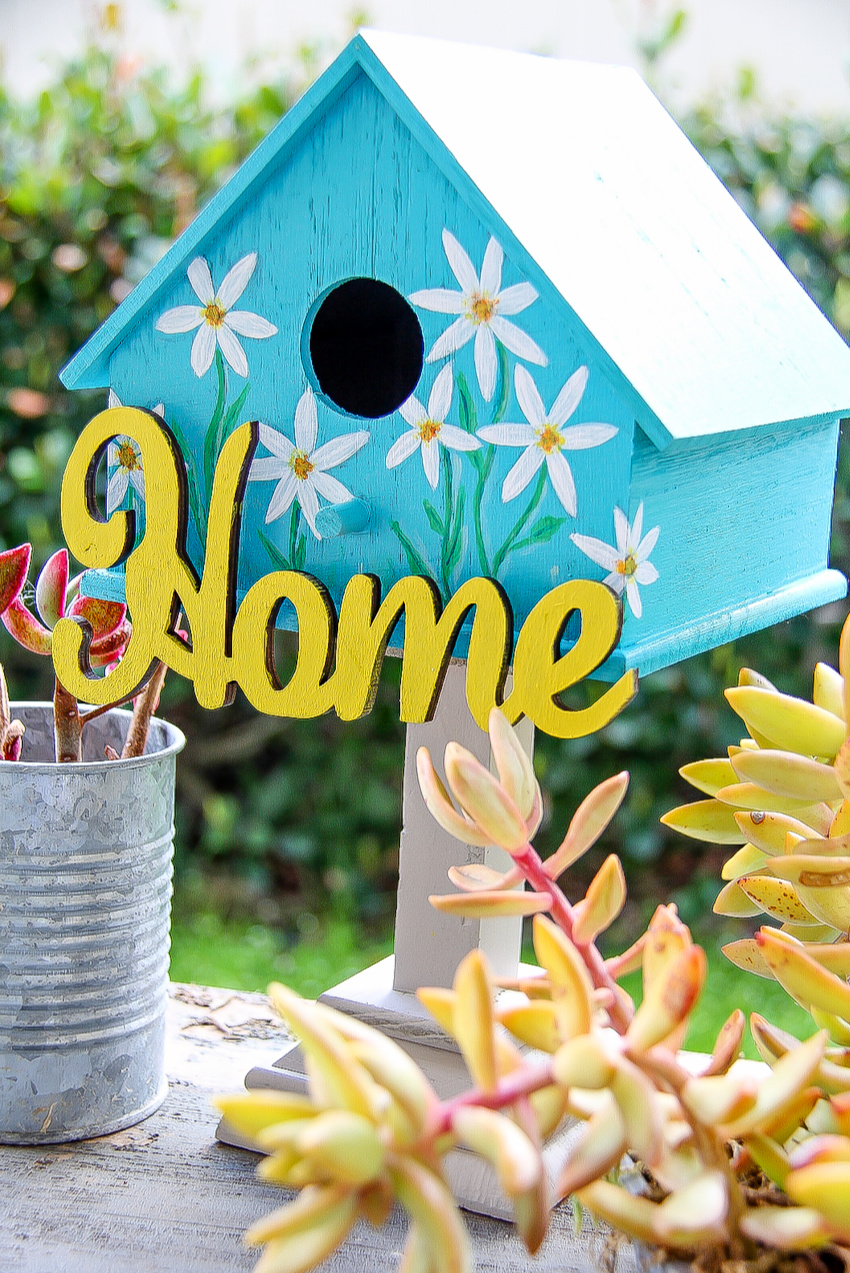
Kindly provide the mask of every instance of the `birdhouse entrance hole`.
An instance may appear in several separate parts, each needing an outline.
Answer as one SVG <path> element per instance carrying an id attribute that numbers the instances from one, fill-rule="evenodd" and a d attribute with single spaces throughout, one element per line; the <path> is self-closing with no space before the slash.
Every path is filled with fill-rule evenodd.
<path id="1" fill-rule="evenodd" d="M 410 396 L 417 384 L 423 367 L 424 341 L 417 317 L 405 298 L 389 284 L 369 278 L 355 278 L 334 286 L 314 306 L 304 332 L 304 361 L 318 391 L 334 406 L 351 415 L 374 418 L 391 414 Z"/>

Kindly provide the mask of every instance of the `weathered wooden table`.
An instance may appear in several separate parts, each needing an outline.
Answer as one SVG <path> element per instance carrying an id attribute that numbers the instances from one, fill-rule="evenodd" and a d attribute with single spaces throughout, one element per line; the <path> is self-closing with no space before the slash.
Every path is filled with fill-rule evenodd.
<path id="1" fill-rule="evenodd" d="M 286 1200 L 284 1192 L 255 1180 L 256 1155 L 215 1141 L 217 1116 L 209 1101 L 214 1093 L 241 1089 L 247 1069 L 277 1057 L 286 1035 L 264 996 L 175 984 L 170 995 L 168 1051 L 169 1096 L 158 1112 L 134 1128 L 86 1142 L 40 1147 L 0 1147 L 0 1270 L 4 1273 L 225 1273 L 250 1273 L 259 1255 L 243 1246 L 240 1235 L 249 1224 Z M 529 1257 L 507 1223 L 468 1214 L 478 1270 L 554 1272 L 591 1269 L 603 1251 L 604 1237 L 576 1241 L 570 1208 L 558 1208 L 547 1244 L 534 1260 Z M 380 1231 L 363 1223 L 323 1269 L 340 1273 L 388 1273 L 397 1267 L 407 1230 L 404 1214 L 398 1210 Z M 618 1273 L 634 1267 L 627 1247 L 618 1259 Z"/>

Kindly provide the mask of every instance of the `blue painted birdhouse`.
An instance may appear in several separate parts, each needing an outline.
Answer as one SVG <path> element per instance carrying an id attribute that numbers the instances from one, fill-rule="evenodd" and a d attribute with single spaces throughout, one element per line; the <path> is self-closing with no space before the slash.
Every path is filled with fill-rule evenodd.
<path id="1" fill-rule="evenodd" d="M 623 598 L 622 638 L 602 674 L 651 670 L 845 594 L 845 579 L 826 565 L 840 415 L 850 411 L 850 352 L 634 71 L 365 32 L 354 39 L 62 372 L 67 387 L 109 388 L 113 401 L 157 411 L 177 439 L 187 468 L 189 554 L 200 570 L 213 477 L 221 447 L 240 422 L 260 422 L 239 529 L 237 592 L 280 568 L 310 572 L 338 604 L 351 576 L 371 572 L 386 589 L 405 575 L 428 574 L 446 601 L 466 579 L 489 575 L 507 592 L 517 631 L 533 606 L 556 585 L 576 577 L 604 581 Z M 133 507 L 142 526 L 146 485 L 134 439 L 119 436 L 110 448 L 107 511 Z M 121 596 L 121 569 L 88 573 L 86 589 Z"/>

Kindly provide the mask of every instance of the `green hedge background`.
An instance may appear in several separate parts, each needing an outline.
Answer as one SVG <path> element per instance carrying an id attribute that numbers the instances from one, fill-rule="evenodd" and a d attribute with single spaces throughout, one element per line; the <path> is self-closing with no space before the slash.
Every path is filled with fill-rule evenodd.
<path id="1" fill-rule="evenodd" d="M 316 71 L 316 51 L 303 52 L 288 80 L 249 91 L 233 108 L 213 107 L 203 72 L 177 87 L 163 69 L 136 69 L 110 52 L 94 47 L 56 71 L 55 82 L 33 102 L 15 101 L 0 87 L 0 547 L 31 540 L 38 566 L 61 542 L 57 504 L 63 468 L 78 430 L 103 403 L 103 394 L 66 393 L 56 373 L 293 102 Z M 351 725 L 329 718 L 305 722 L 260 719 L 243 701 L 213 714 L 197 708 L 189 687 L 170 677 L 161 709 L 189 735 L 178 769 L 178 897 L 194 892 L 226 913 L 253 915 L 296 936 L 321 925 L 330 913 L 384 934 L 394 911 L 404 731 L 397 718 L 398 665 L 389 660 L 374 712 Z M 589 874 L 612 847 L 624 857 L 635 909 L 654 906 L 662 877 L 688 920 L 706 915 L 717 890 L 718 855 L 664 831 L 658 815 L 687 795 L 675 772 L 687 760 L 722 752 L 740 732 L 721 695 L 742 664 L 756 666 L 791 692 L 807 692 L 816 660 L 835 661 L 842 604 L 646 678 L 637 701 L 601 735 L 568 744 L 540 736 L 535 753 L 550 815 L 537 843 L 545 850 L 555 848 L 574 809 L 594 782 L 624 767 L 633 773 L 630 796 L 603 846 L 582 865 Z M 696 145 L 846 339 L 850 329 L 850 119 L 823 121 L 771 116 L 759 104 L 752 75 L 742 74 L 736 94 L 680 120 Z M 0 650 L 15 698 L 50 694 L 50 665 L 23 653 L 1 632 Z M 836 491 L 832 564 L 847 571 L 850 539 L 850 459 L 843 443 Z M 651 64 L 663 53 L 664 38 L 642 50 Z"/>

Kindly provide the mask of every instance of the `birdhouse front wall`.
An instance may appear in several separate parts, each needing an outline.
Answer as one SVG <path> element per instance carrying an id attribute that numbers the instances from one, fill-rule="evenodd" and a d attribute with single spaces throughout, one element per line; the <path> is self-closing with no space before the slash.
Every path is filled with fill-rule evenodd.
<path id="1" fill-rule="evenodd" d="M 643 492 L 630 488 L 634 415 L 589 354 L 581 326 L 535 293 L 517 256 L 504 253 L 496 226 L 485 226 L 368 79 L 361 75 L 330 105 L 293 147 L 261 175 L 132 326 L 110 360 L 111 391 L 123 404 L 159 409 L 187 455 L 191 512 L 189 547 L 198 569 L 215 460 L 227 435 L 245 419 L 260 421 L 260 440 L 248 481 L 240 539 L 238 593 L 274 569 L 297 568 L 317 576 L 338 604 L 352 574 L 376 573 L 385 591 L 403 575 L 428 574 L 445 600 L 468 578 L 489 574 L 503 584 L 512 605 L 516 630 L 543 594 L 569 578 L 608 578 L 650 627 L 665 613 L 666 549 L 675 543 L 662 510 L 638 514 Z M 130 480 L 113 488 L 122 508 L 142 497 Z M 636 570 L 654 586 L 635 587 Z M 633 560 L 643 539 L 646 564 Z"/>

